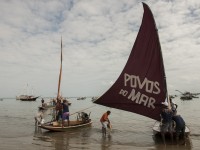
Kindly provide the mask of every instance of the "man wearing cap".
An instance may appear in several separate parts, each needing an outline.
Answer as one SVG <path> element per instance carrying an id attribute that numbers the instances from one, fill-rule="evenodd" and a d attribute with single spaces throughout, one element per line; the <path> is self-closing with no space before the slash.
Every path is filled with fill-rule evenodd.
<path id="1" fill-rule="evenodd" d="M 165 133 L 168 131 L 170 134 L 172 142 L 173 142 L 173 135 L 172 120 L 173 114 L 172 110 L 168 108 L 168 104 L 166 101 L 162 103 L 163 107 L 161 114 L 161 133 L 164 144 L 165 144 Z"/>
<path id="2" fill-rule="evenodd" d="M 173 113 L 174 114 L 178 113 L 177 112 L 178 105 L 174 102 L 173 103 L 171 98 L 169 98 L 171 106 L 171 109 Z"/>

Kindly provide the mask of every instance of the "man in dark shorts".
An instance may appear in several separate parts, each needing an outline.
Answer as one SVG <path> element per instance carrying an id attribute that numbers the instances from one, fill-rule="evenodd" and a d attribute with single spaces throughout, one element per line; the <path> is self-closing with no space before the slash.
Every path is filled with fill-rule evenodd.
<path id="1" fill-rule="evenodd" d="M 184 144 L 185 142 L 185 122 L 181 116 L 179 115 L 174 115 L 172 118 L 175 123 L 176 138 L 176 141 L 178 145 L 179 137 L 181 134 L 183 136 Z"/>
<path id="2" fill-rule="evenodd" d="M 69 125 L 69 109 L 67 100 L 63 100 L 63 104 L 62 102 L 63 108 L 62 121 L 62 127 L 64 127 L 64 121 L 67 120 L 68 122 L 68 127 Z"/>
<path id="3" fill-rule="evenodd" d="M 161 103 L 163 104 L 163 108 L 161 114 L 161 133 L 164 144 L 166 144 L 165 141 L 165 133 L 168 132 L 170 133 L 171 139 L 173 143 L 173 135 L 172 120 L 173 114 L 172 110 L 168 108 L 168 104 L 167 102 L 163 102 L 165 103 Z"/>

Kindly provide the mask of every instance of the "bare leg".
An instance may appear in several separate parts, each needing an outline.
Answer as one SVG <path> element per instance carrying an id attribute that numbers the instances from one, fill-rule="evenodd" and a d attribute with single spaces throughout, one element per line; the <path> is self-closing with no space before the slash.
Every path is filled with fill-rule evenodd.
<path id="1" fill-rule="evenodd" d="M 106 135 L 106 128 L 102 127 L 102 134 L 105 135 Z"/>
<path id="2" fill-rule="evenodd" d="M 62 129 L 64 126 L 64 120 L 62 118 Z"/>
<path id="3" fill-rule="evenodd" d="M 185 145 L 186 143 L 186 139 L 185 130 L 184 128 L 184 132 L 182 129 L 183 138 L 183 142 L 182 145 Z"/>
<path id="4" fill-rule="evenodd" d="M 178 144 L 179 139 L 179 135 L 176 135 L 176 143 L 178 146 L 179 142 Z"/>
<path id="5" fill-rule="evenodd" d="M 35 116 L 35 126 L 37 126 L 37 118 Z"/>
<path id="6" fill-rule="evenodd" d="M 172 145 L 173 143 L 173 132 L 172 131 L 170 133 L 171 139 Z"/>
<path id="7" fill-rule="evenodd" d="M 165 133 L 163 132 L 161 132 L 161 134 L 164 145 L 166 145 L 165 138 Z"/>

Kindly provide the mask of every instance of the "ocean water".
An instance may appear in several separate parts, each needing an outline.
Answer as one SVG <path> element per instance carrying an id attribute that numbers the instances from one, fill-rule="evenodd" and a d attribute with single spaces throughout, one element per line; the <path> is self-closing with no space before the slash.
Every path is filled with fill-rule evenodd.
<path id="1" fill-rule="evenodd" d="M 90 116 L 93 122 L 92 126 L 64 132 L 50 132 L 36 127 L 35 125 L 34 116 L 37 111 L 38 106 L 42 103 L 40 98 L 33 102 L 26 102 L 14 99 L 3 99 L 0 103 L 0 150 L 76 150 L 82 149 L 101 150 L 124 150 L 122 149 L 131 150 L 160 150 L 164 149 L 175 150 L 200 150 L 200 117 L 199 113 L 200 107 L 200 99 L 198 98 L 188 101 L 182 101 L 177 97 L 172 100 L 178 104 L 178 113 L 182 115 L 190 129 L 191 133 L 187 141 L 186 145 L 173 145 L 169 143 L 165 147 L 162 143 L 161 139 L 153 136 L 152 128 L 155 122 L 155 121 L 146 117 L 132 113 L 102 106 L 91 103 L 91 98 L 87 98 L 86 100 L 76 100 L 76 98 L 69 98 L 72 104 L 69 108 L 71 114 L 81 110 L 91 114 Z M 101 127 L 99 120 L 103 113 L 108 110 L 112 111 L 109 117 L 113 128 L 109 136 L 102 136 Z M 76 114 L 70 116 L 70 120 L 76 119 Z M 47 112 L 46 119 L 50 117 Z"/>

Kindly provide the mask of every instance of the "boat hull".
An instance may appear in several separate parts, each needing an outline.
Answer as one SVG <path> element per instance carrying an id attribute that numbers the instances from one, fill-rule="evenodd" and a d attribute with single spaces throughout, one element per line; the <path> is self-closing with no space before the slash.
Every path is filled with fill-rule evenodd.
<path id="1" fill-rule="evenodd" d="M 192 100 L 193 97 L 191 96 L 183 96 L 179 98 L 182 100 Z"/>
<path id="2" fill-rule="evenodd" d="M 156 121 L 153 127 L 153 134 L 156 135 L 161 135 L 160 122 L 157 121 L 157 123 Z M 190 130 L 186 125 L 185 130 L 185 135 L 188 136 L 189 136 L 190 132 Z M 174 129 L 173 131 L 173 135 L 176 136 L 176 133 Z M 168 132 L 167 131 L 166 136 L 169 136 L 171 134 Z"/>
<path id="3" fill-rule="evenodd" d="M 37 101 L 35 100 L 39 97 L 28 97 L 24 98 L 20 98 L 21 101 Z"/>
<path id="4" fill-rule="evenodd" d="M 63 127 L 60 125 L 55 125 L 57 126 L 53 125 L 52 121 L 51 123 L 46 123 L 38 126 L 40 127 L 40 128 L 55 132 L 63 132 L 73 129 L 85 127 L 91 126 L 92 122 L 90 119 L 88 122 L 76 121 L 70 121 L 70 125 L 69 126 L 65 126 Z"/>

